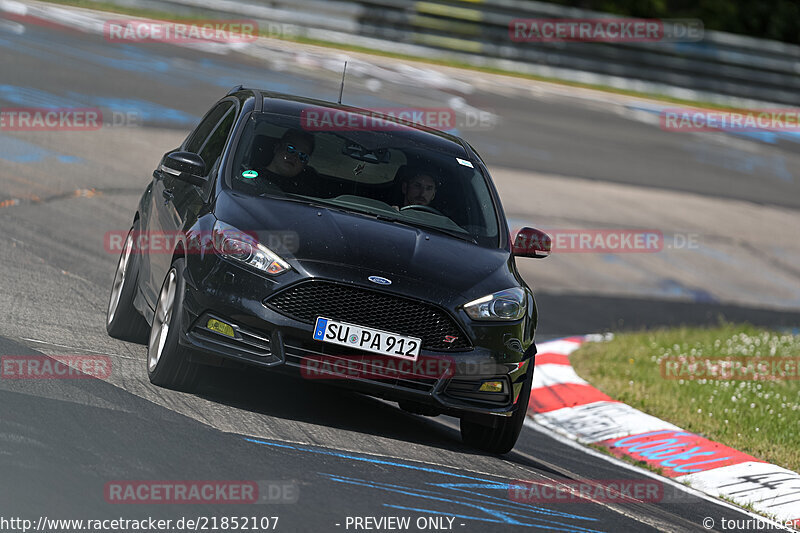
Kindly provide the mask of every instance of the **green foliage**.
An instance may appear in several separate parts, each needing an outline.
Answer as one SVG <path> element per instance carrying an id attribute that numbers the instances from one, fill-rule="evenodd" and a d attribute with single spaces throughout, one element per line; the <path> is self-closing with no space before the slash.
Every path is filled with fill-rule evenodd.
<path id="1" fill-rule="evenodd" d="M 791 371 L 783 377 L 768 370 L 763 379 L 752 379 L 752 375 L 739 374 L 731 379 L 690 379 L 710 374 L 697 372 L 686 374 L 686 367 L 679 373 L 669 373 L 665 361 L 729 358 L 745 361 L 759 359 L 768 361 L 772 358 L 800 359 L 800 336 L 772 331 L 745 325 L 726 324 L 718 328 L 679 328 L 617 335 L 611 342 L 587 343 L 570 357 L 573 367 L 580 376 L 613 398 L 690 431 L 795 471 L 800 471 L 800 383 L 797 363 L 792 363 Z"/>
<path id="2" fill-rule="evenodd" d="M 792 43 L 800 43 L 800 2 L 795 0 L 559 0 L 549 0 L 554 3 L 598 11 L 639 18 L 661 18 L 670 19 L 693 18 L 702 20 L 706 29 L 717 30 Z"/>

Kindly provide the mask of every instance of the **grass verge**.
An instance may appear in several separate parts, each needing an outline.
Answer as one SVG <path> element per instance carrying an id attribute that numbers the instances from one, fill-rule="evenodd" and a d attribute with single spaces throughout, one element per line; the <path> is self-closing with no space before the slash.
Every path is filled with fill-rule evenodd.
<path id="1" fill-rule="evenodd" d="M 621 89 L 604 85 L 576 82 L 549 77 L 522 73 L 495 68 L 478 66 L 455 60 L 440 60 L 384 51 L 364 47 L 302 37 L 280 37 L 270 34 L 265 36 L 302 44 L 316 45 L 329 48 L 378 56 L 415 61 L 430 64 L 501 75 L 579 88 L 590 89 L 620 95 L 650 99 L 668 103 L 713 109 L 741 111 L 741 108 L 697 100 L 675 98 L 659 94 Z M 165 20 L 198 20 L 199 16 L 176 15 L 166 12 L 129 6 L 121 6 L 106 2 L 97 2 L 90 0 L 44 0 L 45 2 L 60 5 L 91 9 L 140 17 Z"/>
<path id="2" fill-rule="evenodd" d="M 726 324 L 716 328 L 682 328 L 618 334 L 611 342 L 587 343 L 570 357 L 571 363 L 579 375 L 613 398 L 697 434 L 797 472 L 800 468 L 800 372 L 796 365 L 800 354 L 800 337 L 745 325 Z M 722 370 L 712 358 L 737 358 L 745 367 L 759 358 L 770 363 L 761 367 L 756 380 L 742 370 L 730 376 L 732 369 Z M 779 358 L 794 358 L 794 364 L 780 366 L 783 375 L 771 365 Z M 710 372 L 723 372 L 728 379 L 709 379 Z"/>

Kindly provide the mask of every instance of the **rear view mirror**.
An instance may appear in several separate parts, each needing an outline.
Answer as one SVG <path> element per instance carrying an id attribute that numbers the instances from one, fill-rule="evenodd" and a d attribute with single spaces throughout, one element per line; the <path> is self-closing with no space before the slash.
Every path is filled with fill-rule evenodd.
<path id="1" fill-rule="evenodd" d="M 342 148 L 342 153 L 354 159 L 371 163 L 389 163 L 390 159 L 390 154 L 387 148 L 379 148 L 372 150 L 370 150 L 356 143 L 350 142 Z"/>
<path id="2" fill-rule="evenodd" d="M 535 228 L 523 227 L 517 234 L 512 247 L 512 254 L 517 257 L 544 258 L 549 257 L 551 253 L 551 239 L 549 235 Z"/>
<path id="3" fill-rule="evenodd" d="M 187 182 L 193 185 L 200 186 L 204 185 L 206 181 L 205 175 L 205 164 L 203 160 L 199 155 L 189 152 L 179 152 L 168 153 L 162 161 L 160 169 L 163 173 L 173 176 L 177 179 Z"/>

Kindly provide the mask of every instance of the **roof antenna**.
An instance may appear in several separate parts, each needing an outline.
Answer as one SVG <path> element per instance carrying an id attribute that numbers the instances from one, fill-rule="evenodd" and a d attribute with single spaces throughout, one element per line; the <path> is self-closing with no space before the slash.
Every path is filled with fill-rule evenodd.
<path id="1" fill-rule="evenodd" d="M 346 69 L 347 65 L 347 61 L 345 61 L 344 66 L 339 96 L 338 100 L 338 104 L 341 104 L 342 101 L 342 97 L 344 86 Z"/>

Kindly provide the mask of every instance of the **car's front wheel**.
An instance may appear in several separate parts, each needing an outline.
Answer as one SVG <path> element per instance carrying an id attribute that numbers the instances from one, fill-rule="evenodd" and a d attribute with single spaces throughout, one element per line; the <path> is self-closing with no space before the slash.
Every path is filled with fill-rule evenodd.
<path id="1" fill-rule="evenodd" d="M 139 263 L 140 259 L 137 254 L 134 245 L 134 237 L 137 233 L 137 225 L 133 226 L 127 236 L 116 269 L 108 304 L 106 326 L 109 335 L 118 339 L 137 342 L 144 342 L 147 338 L 148 325 L 145 320 L 134 307 L 133 302 L 135 295 Z"/>
<path id="2" fill-rule="evenodd" d="M 198 366 L 189 360 L 186 353 L 179 348 L 179 339 L 183 309 L 183 295 L 185 291 L 185 281 L 183 275 L 185 264 L 184 259 L 177 259 L 172 265 L 163 283 L 156 306 L 148 344 L 147 362 L 149 379 L 153 384 L 177 390 L 190 391 L 195 388 L 199 380 Z"/>
<path id="3" fill-rule="evenodd" d="M 520 434 L 527 412 L 531 388 L 532 374 L 528 373 L 517 403 L 517 408 L 512 416 L 500 419 L 497 426 L 492 427 L 469 420 L 461 419 L 460 426 L 462 441 L 468 445 L 492 453 L 503 454 L 512 450 Z"/>

